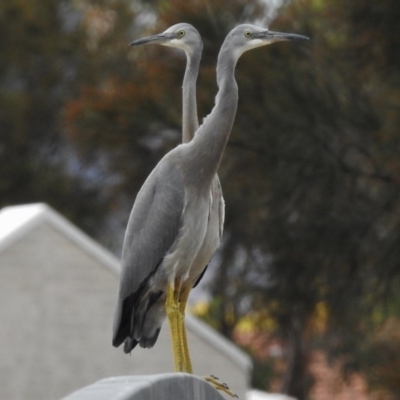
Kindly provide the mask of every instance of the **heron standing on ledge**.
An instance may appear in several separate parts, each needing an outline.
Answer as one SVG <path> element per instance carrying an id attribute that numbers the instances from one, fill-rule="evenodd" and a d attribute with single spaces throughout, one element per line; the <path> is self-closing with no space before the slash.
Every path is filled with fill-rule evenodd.
<path id="1" fill-rule="evenodd" d="M 183 82 L 182 134 L 182 142 L 187 143 L 194 137 L 195 131 L 199 128 L 198 120 L 196 94 L 196 86 L 203 45 L 199 32 L 192 25 L 185 23 L 180 23 L 171 27 L 162 33 L 137 40 L 131 43 L 132 46 L 151 44 L 158 44 L 183 50 L 185 52 L 187 63 Z M 213 255 L 218 247 L 222 236 L 224 216 L 224 201 L 222 195 L 222 191 L 218 177 L 216 173 L 211 186 L 211 207 L 206 236 L 203 242 L 203 246 L 209 253 Z M 188 370 L 191 371 L 190 359 L 187 357 Z M 182 331 L 183 339 L 186 342 L 186 332 Z M 194 285 L 195 287 L 203 275 L 202 274 Z M 204 250 L 200 248 L 199 255 L 203 254 Z M 202 271 L 204 273 L 207 267 L 207 263 Z M 183 316 L 186 310 L 182 309 Z"/>
<path id="2" fill-rule="evenodd" d="M 113 343 L 116 347 L 125 342 L 124 351 L 128 353 L 139 343 L 141 347 L 152 347 L 156 341 L 166 314 L 170 323 L 176 372 L 193 373 L 187 345 L 184 321 L 184 311 L 190 291 L 199 279 L 215 251 L 215 244 L 208 240 L 208 232 L 213 201 L 212 188 L 223 153 L 230 134 L 236 113 L 238 98 L 238 89 L 234 76 L 235 66 L 240 56 L 246 51 L 278 41 L 309 39 L 304 36 L 270 31 L 250 24 L 243 24 L 233 29 L 227 36 L 219 53 L 217 67 L 217 81 L 219 89 L 214 108 L 198 129 L 190 142 L 179 145 L 164 156 L 146 180 L 136 198 L 127 226 L 122 253 L 122 268 L 117 306 L 114 316 Z M 180 31 L 172 40 L 179 40 Z M 218 389 L 225 389 L 214 382 Z"/>

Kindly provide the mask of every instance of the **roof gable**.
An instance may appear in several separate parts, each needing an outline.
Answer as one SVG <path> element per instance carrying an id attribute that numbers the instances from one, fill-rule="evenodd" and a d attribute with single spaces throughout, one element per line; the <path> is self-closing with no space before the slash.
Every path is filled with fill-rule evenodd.
<path id="1" fill-rule="evenodd" d="M 94 258 L 102 265 L 112 270 L 114 273 L 119 274 L 119 260 L 110 252 L 101 246 L 82 231 L 71 223 L 65 218 L 55 211 L 49 206 L 43 203 L 6 207 L 0 210 L 0 252 L 16 242 L 41 223 L 47 223 L 64 235 L 75 244 Z"/>
<path id="2" fill-rule="evenodd" d="M 113 254 L 104 248 L 48 205 L 43 203 L 36 203 L 34 204 L 22 205 L 6 207 L 0 210 L 0 253 L 23 238 L 26 234 L 30 232 L 41 223 L 47 223 L 58 231 L 95 259 L 102 265 L 109 269 L 118 276 L 120 271 L 120 262 Z M 252 367 L 252 363 L 249 356 L 241 350 L 235 345 L 199 319 L 189 314 L 185 316 L 187 328 L 215 348 L 228 357 L 242 369 L 249 372 Z"/>

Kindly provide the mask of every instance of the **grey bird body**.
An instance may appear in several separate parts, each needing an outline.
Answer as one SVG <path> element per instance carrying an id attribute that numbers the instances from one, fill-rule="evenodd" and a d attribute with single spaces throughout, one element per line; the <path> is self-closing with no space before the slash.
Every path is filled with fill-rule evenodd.
<path id="1" fill-rule="evenodd" d="M 187 60 L 186 69 L 183 82 L 183 91 L 182 136 L 182 142 L 187 143 L 191 141 L 195 133 L 199 127 L 198 119 L 196 95 L 196 84 L 202 51 L 202 42 L 199 33 L 193 26 L 184 23 L 182 24 L 177 24 L 166 31 L 175 31 L 181 29 L 185 29 L 187 38 L 191 33 L 191 37 L 185 46 L 180 47 L 185 51 Z M 223 197 L 222 190 L 218 175 L 216 174 L 213 179 L 211 187 L 211 208 L 205 238 L 194 262 L 196 264 L 203 263 L 203 272 L 217 249 L 222 237 L 225 212 L 225 205 Z"/>
<path id="2" fill-rule="evenodd" d="M 183 191 L 178 189 L 182 184 L 182 175 L 177 168 L 174 188 L 165 189 L 158 181 L 163 174 L 163 164 L 168 165 L 171 170 L 175 170 L 176 162 L 180 157 L 179 151 L 176 157 L 172 152 L 167 156 L 173 160 L 160 163 L 149 177 L 139 193 L 128 224 L 125 243 L 140 243 L 140 251 L 131 245 L 124 245 L 122 260 L 122 274 L 129 277 L 121 277 L 120 299 L 126 298 L 135 290 L 134 282 L 144 281 L 148 276 L 132 275 L 132 270 L 124 265 L 136 265 L 135 270 L 146 271 L 148 265 L 154 265 L 156 257 L 166 257 L 157 268 L 161 271 L 170 271 L 173 276 L 182 276 L 185 281 L 192 276 L 190 285 L 195 286 L 198 282 L 219 245 L 222 236 L 224 217 L 224 203 L 221 186 L 217 174 L 213 177 L 208 196 L 204 191 L 198 195 L 194 190 Z M 196 84 L 202 50 L 202 43 L 199 33 L 190 24 L 177 24 L 162 34 L 140 40 L 134 44 L 157 43 L 182 49 L 186 52 L 187 61 L 183 84 L 182 143 L 190 142 L 199 126 L 198 121 L 196 95 Z M 158 254 L 150 262 L 146 261 L 145 238 L 143 234 L 138 239 L 131 230 L 137 232 L 144 220 L 135 217 L 148 207 L 146 214 L 165 215 L 156 210 L 158 202 L 168 204 L 165 198 L 152 198 L 153 204 L 148 204 L 152 191 L 161 190 L 167 193 L 174 193 L 177 197 L 174 203 L 175 208 L 168 211 L 173 216 L 174 212 L 181 213 L 183 230 L 174 232 L 178 239 L 174 242 L 163 239 L 169 250 L 169 254 Z M 140 303 L 137 321 L 130 321 L 135 327 L 134 340 L 127 340 L 125 347 L 127 353 L 139 342 L 142 347 L 152 347 L 156 341 L 161 324 L 165 317 L 165 280 L 169 281 L 173 278 L 167 274 L 153 274 L 146 284 L 153 289 L 148 295 L 137 299 L 135 303 Z M 120 328 L 124 305 L 119 300 L 116 315 L 121 317 L 114 319 L 114 334 Z M 163 221 L 154 221 L 149 218 L 146 223 L 151 226 L 164 225 Z M 142 253 L 143 265 L 132 262 L 134 258 Z M 194 246 L 190 237 L 195 231 L 199 239 Z M 180 40 L 176 40 L 176 34 L 183 30 L 186 36 Z M 162 294 L 155 298 L 153 292 Z M 171 220 L 166 223 L 174 226 Z M 194 227 L 192 220 L 196 221 Z"/>
<path id="3" fill-rule="evenodd" d="M 217 67 L 217 81 L 219 89 L 214 108 L 197 130 L 192 140 L 177 147 L 164 156 L 146 180 L 135 201 L 128 224 L 123 247 L 120 286 L 114 321 L 113 343 L 115 347 L 125 342 L 124 351 L 129 352 L 138 343 L 144 347 L 151 347 L 156 341 L 167 308 L 172 334 L 179 336 L 174 345 L 177 370 L 191 372 L 191 367 L 182 325 L 182 312 L 179 305 L 185 303 L 187 294 L 200 277 L 218 245 L 222 230 L 223 212 L 219 182 L 216 175 L 235 117 L 238 99 L 238 90 L 234 75 L 237 60 L 245 51 L 281 40 L 307 39 L 303 36 L 273 32 L 251 25 L 239 25 L 228 34 L 219 53 Z"/>
<path id="4" fill-rule="evenodd" d="M 212 188 L 214 180 L 212 171 L 216 168 L 198 168 L 196 160 L 199 154 L 196 138 L 201 137 L 200 133 L 191 142 L 179 146 L 170 152 L 161 160 L 147 179 L 138 194 L 130 216 L 123 246 L 121 281 L 118 303 L 114 321 L 114 343 L 117 347 L 121 341 L 127 341 L 124 349 L 128 352 L 139 342 L 142 347 L 152 347 L 156 340 L 162 323 L 165 317 L 165 305 L 166 287 L 169 282 L 181 281 L 184 286 L 193 287 L 213 255 L 220 239 L 220 218 L 211 220 L 211 211 L 220 210 L 220 203 L 213 203 Z M 214 153 L 215 163 L 219 162 L 216 151 L 205 146 L 203 154 Z M 214 226 L 210 230 L 209 221 L 213 221 Z M 129 333 L 133 328 L 133 337 L 129 339 Z M 202 185 L 197 183 L 202 179 Z"/>

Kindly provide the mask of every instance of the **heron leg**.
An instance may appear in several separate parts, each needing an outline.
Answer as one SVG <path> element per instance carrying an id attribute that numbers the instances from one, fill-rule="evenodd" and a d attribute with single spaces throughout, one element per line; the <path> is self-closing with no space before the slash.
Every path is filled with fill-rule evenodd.
<path id="1" fill-rule="evenodd" d="M 179 311 L 182 322 L 181 327 L 182 331 L 181 336 L 182 334 L 182 343 L 183 355 L 185 362 L 187 370 L 186 372 L 193 373 L 192 365 L 191 362 L 189 352 L 187 337 L 186 333 L 185 316 L 185 311 L 188 298 L 191 290 L 191 286 L 189 284 L 183 291 L 180 299 L 179 306 Z"/>
<path id="2" fill-rule="evenodd" d="M 181 335 L 182 341 L 182 355 L 185 361 L 187 369 L 186 372 L 192 373 L 192 368 L 189 353 L 187 339 L 186 335 L 185 320 L 185 312 L 186 306 L 191 289 L 190 284 L 180 291 L 181 294 L 179 304 L 179 310 L 182 321 L 181 329 L 182 329 Z M 232 397 L 238 397 L 234 392 L 229 389 L 228 385 L 222 382 L 216 377 L 213 375 L 210 375 L 203 378 L 212 385 L 216 390 L 222 391 L 226 393 Z"/>
<path id="3" fill-rule="evenodd" d="M 220 391 L 222 391 L 226 393 L 232 397 L 237 398 L 239 397 L 234 393 L 234 392 L 229 389 L 228 385 L 220 381 L 217 377 L 213 375 L 209 375 L 209 376 L 204 377 L 204 381 L 205 380 L 211 384 L 214 388 Z"/>
<path id="4" fill-rule="evenodd" d="M 177 282 L 174 284 L 169 284 L 167 289 L 166 306 L 167 317 L 170 325 L 173 350 L 175 367 L 175 372 L 180 372 L 193 373 L 188 348 L 185 324 L 185 309 L 191 288 L 190 286 L 186 287 L 181 290 L 181 284 Z M 225 383 L 219 381 L 217 377 L 210 375 L 203 378 L 212 385 L 216 389 L 224 392 L 233 397 L 238 397 L 235 393 L 231 391 Z"/>
<path id="5" fill-rule="evenodd" d="M 192 373 L 192 369 L 188 352 L 186 334 L 184 322 L 184 315 L 181 311 L 179 291 L 180 285 L 169 284 L 167 289 L 166 306 L 166 311 L 171 331 L 171 337 L 173 349 L 175 369 L 176 372 L 183 372 Z"/>

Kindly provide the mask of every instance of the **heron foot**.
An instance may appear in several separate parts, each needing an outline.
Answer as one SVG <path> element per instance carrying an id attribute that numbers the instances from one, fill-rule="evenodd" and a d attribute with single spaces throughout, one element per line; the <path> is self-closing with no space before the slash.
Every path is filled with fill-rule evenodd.
<path id="1" fill-rule="evenodd" d="M 226 393 L 227 394 L 234 398 L 238 398 L 238 397 L 234 392 L 230 390 L 227 384 L 220 381 L 217 377 L 213 375 L 210 375 L 203 378 L 212 385 L 216 389 Z"/>

